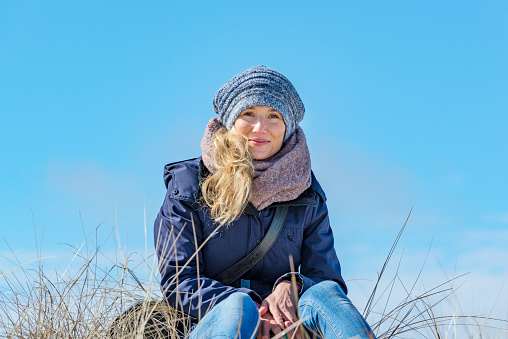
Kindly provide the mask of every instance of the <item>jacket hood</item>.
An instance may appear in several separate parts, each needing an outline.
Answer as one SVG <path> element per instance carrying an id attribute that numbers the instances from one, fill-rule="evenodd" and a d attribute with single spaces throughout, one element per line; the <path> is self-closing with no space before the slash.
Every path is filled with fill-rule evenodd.
<path id="1" fill-rule="evenodd" d="M 164 181 L 170 197 L 191 202 L 196 202 L 196 195 L 199 189 L 200 174 L 199 176 L 201 157 L 191 159 L 168 164 L 164 168 Z"/>

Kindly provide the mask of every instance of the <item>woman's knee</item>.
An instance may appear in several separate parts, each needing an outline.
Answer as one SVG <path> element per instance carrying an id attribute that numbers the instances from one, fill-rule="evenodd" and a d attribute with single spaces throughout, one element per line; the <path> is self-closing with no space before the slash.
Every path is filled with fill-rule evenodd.
<path id="1" fill-rule="evenodd" d="M 221 313 L 228 316 L 222 317 L 221 321 L 231 324 L 227 325 L 233 326 L 235 323 L 243 329 L 242 331 L 253 332 L 257 330 L 259 318 L 259 313 L 256 305 L 249 295 L 241 292 L 237 292 L 232 294 L 217 306 L 221 306 Z"/>
<path id="2" fill-rule="evenodd" d="M 308 290 L 304 292 L 300 299 L 300 303 L 312 300 L 319 300 L 324 298 L 328 298 L 333 296 L 335 298 L 339 297 L 340 298 L 347 298 L 345 294 L 342 289 L 338 283 L 332 280 L 326 280 L 311 286 Z"/>
<path id="3" fill-rule="evenodd" d="M 351 338 L 357 336 L 360 338 L 375 338 L 375 337 L 366 321 L 347 297 L 338 283 L 334 281 L 323 281 L 309 288 L 301 297 L 299 303 L 299 314 L 305 326 L 312 330 L 324 333 L 326 337 Z"/>
<path id="4" fill-rule="evenodd" d="M 255 336 L 259 320 L 259 314 L 256 305 L 249 295 L 241 292 L 237 292 L 232 294 L 212 308 L 193 330 L 189 338 L 194 339 L 203 337 L 212 338 L 236 338 L 234 337 L 249 338 Z"/>
<path id="5" fill-rule="evenodd" d="M 229 309 L 236 309 L 240 310 L 245 314 L 258 316 L 257 306 L 256 305 L 250 296 L 242 292 L 235 292 L 229 296 L 223 301 L 218 304 L 222 306 L 220 308 L 225 307 Z"/>

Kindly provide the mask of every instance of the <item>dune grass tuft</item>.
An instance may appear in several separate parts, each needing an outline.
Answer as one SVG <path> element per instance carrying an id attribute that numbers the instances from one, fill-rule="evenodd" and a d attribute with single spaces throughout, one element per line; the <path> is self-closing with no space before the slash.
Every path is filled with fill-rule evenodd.
<path id="1" fill-rule="evenodd" d="M 142 281 L 133 271 L 139 271 L 139 263 L 135 264 L 131 254 L 121 253 L 121 260 L 108 258 L 99 247 L 82 249 L 86 242 L 80 247 L 73 247 L 72 258 L 63 270 L 57 267 L 47 274 L 46 262 L 50 259 L 42 258 L 23 264 L 14 253 L 0 261 L 0 337 L 10 339 L 37 338 L 179 338 L 189 327 L 189 320 L 184 314 L 178 313 L 163 301 L 158 279 L 156 261 L 151 257 L 153 263 L 148 263 L 148 257 L 141 260 L 151 274 Z M 457 290 L 451 284 L 452 280 L 438 284 L 422 293 L 414 293 L 415 282 L 408 287 L 400 279 L 397 272 L 380 292 L 384 274 L 406 224 L 406 220 L 391 248 L 368 301 L 364 308 L 364 315 L 379 339 L 408 338 L 508 338 L 508 320 L 479 315 L 447 314 L 438 313 L 438 306 L 453 299 Z M 389 308 L 386 300 L 390 300 L 393 288 L 402 288 L 407 296 Z"/>

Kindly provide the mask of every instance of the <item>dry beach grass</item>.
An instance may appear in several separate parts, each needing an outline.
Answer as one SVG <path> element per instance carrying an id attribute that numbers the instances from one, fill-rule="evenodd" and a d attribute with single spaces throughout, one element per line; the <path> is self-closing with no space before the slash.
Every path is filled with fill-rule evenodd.
<path id="1" fill-rule="evenodd" d="M 72 247 L 72 257 L 65 267 L 48 270 L 45 265 L 49 259 L 42 258 L 24 263 L 19 260 L 16 253 L 0 260 L 0 338 L 27 338 L 178 338 L 177 328 L 185 330 L 188 326 L 188 319 L 175 312 L 162 301 L 157 275 L 157 264 L 153 257 L 144 257 L 141 261 L 149 273 L 143 280 L 134 273 L 140 271 L 139 263 L 134 265 L 133 254 L 121 253 L 121 245 L 116 258 L 104 260 L 105 255 L 95 239 L 89 243 L 90 237 L 79 247 Z M 363 308 L 358 304 L 379 339 L 397 338 L 508 338 L 508 323 L 506 319 L 497 319 L 489 315 L 467 315 L 453 311 L 447 314 L 441 313 L 438 306 L 454 300 L 457 290 L 449 281 L 438 284 L 421 293 L 415 293 L 415 283 L 401 282 L 398 274 L 388 279 L 385 278 L 385 269 L 391 262 L 392 256 L 406 224 L 404 224 L 391 248 L 367 304 Z M 393 300 L 393 289 L 404 289 L 405 297 L 400 300 Z"/>

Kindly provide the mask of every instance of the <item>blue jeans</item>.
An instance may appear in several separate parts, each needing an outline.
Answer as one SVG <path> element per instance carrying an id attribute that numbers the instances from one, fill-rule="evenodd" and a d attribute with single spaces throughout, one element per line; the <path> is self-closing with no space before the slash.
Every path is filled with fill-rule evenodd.
<path id="1" fill-rule="evenodd" d="M 301 297 L 298 304 L 299 308 L 299 316 L 311 339 L 315 337 L 345 339 L 360 339 L 375 338 L 369 326 L 335 281 L 324 281 L 309 288 Z M 252 339 L 256 337 L 260 319 L 256 304 L 252 300 L 247 294 L 237 292 L 213 307 L 189 334 L 190 339 L 212 338 L 237 339 Z"/>

